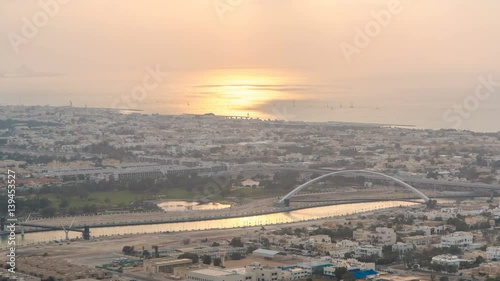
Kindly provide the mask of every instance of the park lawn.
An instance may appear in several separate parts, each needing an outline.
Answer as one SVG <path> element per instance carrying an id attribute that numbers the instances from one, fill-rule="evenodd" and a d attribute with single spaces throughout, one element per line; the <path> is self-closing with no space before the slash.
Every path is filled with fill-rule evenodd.
<path id="1" fill-rule="evenodd" d="M 140 201 L 144 200 L 161 198 L 163 199 L 186 200 L 190 201 L 195 200 L 194 194 L 186 190 L 178 188 L 170 189 L 166 192 L 164 191 L 158 194 L 147 194 L 125 191 L 90 192 L 87 199 L 82 199 L 76 196 L 68 197 L 67 198 L 69 204 L 68 208 L 81 208 L 87 205 L 105 206 L 114 207 L 122 205 L 129 205 L 135 201 Z M 51 200 L 51 206 L 58 209 L 61 202 L 61 199 L 55 194 L 44 194 L 39 196 Z M 105 201 L 109 198 L 109 202 Z"/>
<path id="2" fill-rule="evenodd" d="M 173 199 L 190 201 L 194 199 L 195 196 L 194 193 L 188 191 L 184 189 L 179 188 L 175 188 L 173 189 L 168 189 L 165 193 L 165 191 L 162 192 L 163 198 L 168 199 Z"/>
<path id="3" fill-rule="evenodd" d="M 116 191 L 112 192 L 91 192 L 87 199 L 82 199 L 76 196 L 68 197 L 67 198 L 69 204 L 68 208 L 80 208 L 88 205 L 105 206 L 109 206 L 128 205 L 135 201 L 140 200 L 144 200 L 153 198 L 154 194 L 146 194 L 136 193 L 128 191 Z M 48 198 L 51 202 L 53 208 L 59 209 L 59 204 L 61 203 L 61 199 L 57 195 L 53 194 L 40 195 L 40 197 Z M 106 199 L 109 199 L 109 202 L 106 202 Z"/>
<path id="4" fill-rule="evenodd" d="M 266 197 L 272 197 L 277 196 L 277 194 L 275 190 L 263 188 L 242 188 L 235 190 L 231 191 L 231 196 L 240 196 L 244 198 L 250 199 Z"/>
<path id="5" fill-rule="evenodd" d="M 315 183 L 317 184 L 312 184 L 307 188 L 310 189 L 319 189 L 332 188 L 335 186 L 331 184 L 321 184 Z"/>

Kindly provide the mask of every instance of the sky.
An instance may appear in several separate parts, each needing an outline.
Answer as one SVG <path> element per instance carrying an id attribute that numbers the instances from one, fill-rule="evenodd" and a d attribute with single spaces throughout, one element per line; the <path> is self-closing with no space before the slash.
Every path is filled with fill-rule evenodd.
<path id="1" fill-rule="evenodd" d="M 498 30 L 500 26 L 499 10 L 500 2 L 493 0 L 427 0 L 399 1 L 403 11 L 393 17 L 389 25 L 383 29 L 351 64 L 347 63 L 339 47 L 340 42 L 352 43 L 356 27 L 362 27 L 374 17 L 369 13 L 386 9 L 391 1 L 383 0 L 149 0 L 68 0 L 59 10 L 29 43 L 21 45 L 19 54 L 14 52 L 6 34 L 13 32 L 21 35 L 22 17 L 30 18 L 41 9 L 40 2 L 52 2 L 49 0 L 0 0 L 0 31 L 4 38 L 0 42 L 0 55 L 1 67 L 5 72 L 24 64 L 40 71 L 64 72 L 110 70 L 160 63 L 174 69 L 205 69 L 227 67 L 255 67 L 321 69 L 335 73 L 346 72 L 353 75 L 367 75 L 398 72 L 457 71 L 488 70 L 497 66 L 500 61 Z M 224 7 L 224 3 L 235 5 L 220 18 L 214 6 Z"/>
<path id="2" fill-rule="evenodd" d="M 161 65 L 163 71 L 173 73 L 184 71 L 201 73 L 224 70 L 234 75 L 237 69 L 259 69 L 262 78 L 246 79 L 245 84 L 263 83 L 268 72 L 286 71 L 295 80 L 283 82 L 280 86 L 303 83 L 331 85 L 350 81 L 346 88 L 358 87 L 364 90 L 372 88 L 384 81 L 390 86 L 386 92 L 396 89 L 414 88 L 419 85 L 426 89 L 448 89 L 441 95 L 463 99 L 467 92 L 473 91 L 479 75 L 497 74 L 500 63 L 500 38 L 497 33 L 500 28 L 500 1 L 492 0 L 238 0 L 0 0 L 0 97 L 10 97 L 14 94 L 22 95 L 29 91 L 53 92 L 78 92 L 77 87 L 65 87 L 74 80 L 35 82 L 25 79 L 13 81 L 1 78 L 2 74 L 18 73 L 36 77 L 55 74 L 67 76 L 135 72 L 135 81 L 147 66 Z M 52 8 L 48 20 L 41 25 L 35 24 L 37 31 L 27 37 L 23 33 L 27 19 L 32 23 L 46 5 Z M 359 30 L 364 31 L 371 26 L 379 26 L 360 45 L 356 38 Z M 107 94 L 119 89 L 99 84 L 88 91 Z M 313 100 L 317 98 L 310 90 L 306 96 L 296 97 L 292 95 L 289 99 Z M 196 88 L 205 82 L 214 83 L 201 78 L 186 87 Z M 220 78 L 229 75 L 218 73 L 219 82 L 231 84 L 231 79 Z M 408 91 L 403 98 L 418 100 L 417 94 Z M 269 106 L 270 102 L 247 104 L 246 107 Z M 388 15 L 391 19 L 381 22 L 375 15 Z M 114 79 L 114 83 L 129 79 L 124 76 Z M 345 104 L 354 99 L 359 103 L 360 98 L 344 99 Z M 428 95 L 440 96 L 439 90 Z M 184 85 L 191 80 L 183 76 Z M 90 87 L 80 80 L 81 87 Z M 381 88 L 370 95 L 377 95 Z"/>

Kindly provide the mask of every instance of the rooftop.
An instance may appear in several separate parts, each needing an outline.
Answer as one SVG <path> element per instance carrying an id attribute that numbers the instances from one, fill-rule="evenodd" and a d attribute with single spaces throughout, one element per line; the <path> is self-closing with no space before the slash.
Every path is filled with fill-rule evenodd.
<path id="1" fill-rule="evenodd" d="M 277 251 L 270 250 L 264 249 L 260 249 L 260 248 L 258 249 L 253 251 L 252 253 L 255 254 L 266 255 L 273 256 L 278 254 L 281 252 Z"/>

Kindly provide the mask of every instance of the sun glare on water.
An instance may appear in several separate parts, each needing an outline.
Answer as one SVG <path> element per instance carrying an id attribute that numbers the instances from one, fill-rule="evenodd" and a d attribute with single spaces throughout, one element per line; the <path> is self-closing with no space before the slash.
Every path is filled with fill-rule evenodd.
<path id="1" fill-rule="evenodd" d="M 219 115 L 244 116 L 267 118 L 274 117 L 268 112 L 263 112 L 262 108 L 277 101 L 292 100 L 296 98 L 295 95 L 287 90 L 292 75 L 288 73 L 277 71 L 263 71 L 255 69 L 248 69 L 242 70 L 238 69 L 236 70 L 220 70 L 203 73 L 200 84 L 195 89 L 195 94 L 202 97 L 196 104 L 197 108 L 202 108 L 205 112 L 209 112 Z M 297 80 L 292 82 L 296 84 Z"/>

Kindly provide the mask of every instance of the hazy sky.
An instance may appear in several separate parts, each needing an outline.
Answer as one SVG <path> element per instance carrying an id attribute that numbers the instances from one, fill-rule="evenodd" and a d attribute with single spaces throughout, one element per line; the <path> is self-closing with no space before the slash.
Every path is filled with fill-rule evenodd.
<path id="1" fill-rule="evenodd" d="M 286 102 L 299 120 L 330 120 L 388 122 L 394 121 L 431 127 L 446 127 L 459 122 L 443 115 L 453 104 L 464 102 L 478 84 L 478 77 L 492 76 L 494 81 L 500 81 L 500 16 L 500 1 L 496 0 L 66 0 L 0 0 L 0 104 L 18 103 L 62 105 L 71 100 L 79 105 L 109 107 L 124 94 L 128 95 L 141 80 L 147 67 L 158 65 L 171 76 L 145 99 L 130 106 L 154 112 L 171 113 L 203 113 L 209 111 L 226 114 L 248 114 L 282 117 L 275 112 L 279 102 Z M 478 128 L 479 123 L 500 118 L 500 94 L 482 102 L 480 109 L 461 123 L 466 128 L 496 130 L 500 127 Z M 339 107 L 341 103 L 372 110 L 393 107 L 394 111 L 354 111 L 333 115 L 332 103 Z M 26 34 L 26 19 L 33 23 L 33 17 L 45 25 L 35 24 L 37 31 Z M 44 20 L 44 3 L 49 3 L 54 11 Z M 13 73 L 26 74 L 35 71 L 29 78 L 7 78 Z M 434 113 L 422 114 L 420 109 L 438 105 Z M 63 74 L 57 78 L 41 79 L 48 73 Z M 358 30 L 371 31 L 371 35 L 359 35 Z M 350 46 L 351 55 L 345 56 L 345 46 Z M 68 3 L 54 6 L 55 1 Z"/>
<path id="2" fill-rule="evenodd" d="M 41 8 L 38 0 L 0 0 L 0 55 L 1 69 L 9 71 L 24 64 L 39 71 L 66 72 L 124 69 L 158 63 L 174 69 L 192 69 L 230 67 L 253 67 L 319 69 L 335 74 L 369 75 L 385 73 L 451 71 L 455 72 L 490 71 L 500 64 L 500 38 L 498 34 L 500 27 L 500 0 L 401 0 L 402 12 L 393 16 L 391 21 L 349 65 L 339 49 L 340 42 L 353 43 L 356 27 L 363 28 L 372 19 L 371 12 L 387 8 L 388 0 L 239 0 L 206 0 L 69 0 L 49 21 L 28 43 L 20 46 L 20 52 L 15 54 L 7 36 L 10 31 L 21 35 L 22 17 L 31 18 Z M 214 5 L 226 2 L 235 2 L 236 6 L 220 19 Z"/>

